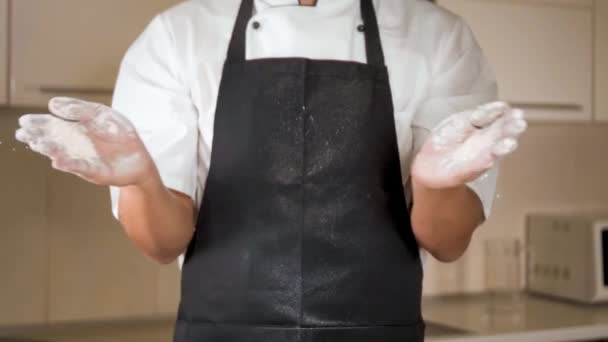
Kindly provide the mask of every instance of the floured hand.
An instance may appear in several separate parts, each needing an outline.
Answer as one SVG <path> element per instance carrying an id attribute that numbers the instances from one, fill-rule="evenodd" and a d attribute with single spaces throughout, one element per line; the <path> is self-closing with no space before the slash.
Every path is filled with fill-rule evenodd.
<path id="1" fill-rule="evenodd" d="M 523 111 L 518 109 L 513 109 L 505 102 L 495 102 L 481 106 L 476 109 L 455 114 L 442 121 L 433 131 L 414 160 L 412 167 L 412 177 L 418 182 L 430 188 L 444 188 L 458 186 L 476 179 L 482 175 L 501 158 L 517 149 L 519 136 L 526 130 L 527 126 Z"/>
<path id="2" fill-rule="evenodd" d="M 145 181 L 156 170 L 152 160 L 130 121 L 119 113 L 104 105 L 71 98 L 53 98 L 49 103 L 49 109 L 52 114 L 24 114 L 19 120 L 20 127 L 16 133 L 16 139 L 29 145 L 31 149 L 48 157 L 52 160 L 53 167 L 59 170 L 75 174 L 94 184 L 121 186 L 138 184 Z"/>

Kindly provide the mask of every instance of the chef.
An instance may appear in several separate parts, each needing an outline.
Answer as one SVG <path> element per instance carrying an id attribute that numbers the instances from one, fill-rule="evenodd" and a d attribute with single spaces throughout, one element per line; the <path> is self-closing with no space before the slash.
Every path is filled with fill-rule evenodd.
<path id="1" fill-rule="evenodd" d="M 425 326 L 421 316 L 422 260 L 426 252 L 444 262 L 454 261 L 463 254 L 476 228 L 489 216 L 494 195 L 498 160 L 513 151 L 526 126 L 522 111 L 497 101 L 496 81 L 469 28 L 459 17 L 423 0 L 190 0 L 157 15 L 129 49 L 121 65 L 112 107 L 70 98 L 51 99 L 50 114 L 22 116 L 17 138 L 51 159 L 54 167 L 100 185 L 111 186 L 113 211 L 131 240 L 149 257 L 165 265 L 179 258 L 182 269 L 181 297 L 174 342 L 305 342 L 423 341 Z M 64 121 L 91 141 L 94 153 L 85 157 L 75 152 L 67 134 L 56 134 L 59 121 Z"/>

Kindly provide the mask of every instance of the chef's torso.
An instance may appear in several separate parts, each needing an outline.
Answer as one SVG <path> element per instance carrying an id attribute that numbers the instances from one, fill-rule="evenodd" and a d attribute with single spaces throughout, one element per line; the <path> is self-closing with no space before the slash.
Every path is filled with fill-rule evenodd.
<path id="1" fill-rule="evenodd" d="M 217 98 L 222 71 L 240 0 L 190 0 L 173 7 L 155 18 L 126 54 L 117 83 L 113 106 L 132 120 L 156 163 L 166 187 L 191 195 L 199 206 L 209 169 Z M 495 79 L 470 30 L 460 18 L 424 0 L 374 0 L 392 93 L 395 122 L 403 182 L 409 180 L 409 167 L 415 151 L 436 124 L 449 115 L 495 99 L 496 95 Z M 334 60 L 366 62 L 364 35 L 357 29 L 362 23 L 359 0 L 319 0 L 316 6 L 298 6 L 296 0 L 255 0 L 255 10 L 246 32 L 246 58 L 299 57 L 321 60 Z M 495 187 L 495 177 L 469 183 L 480 197 L 488 215 Z M 112 188 L 113 212 L 117 215 L 118 188 Z"/>

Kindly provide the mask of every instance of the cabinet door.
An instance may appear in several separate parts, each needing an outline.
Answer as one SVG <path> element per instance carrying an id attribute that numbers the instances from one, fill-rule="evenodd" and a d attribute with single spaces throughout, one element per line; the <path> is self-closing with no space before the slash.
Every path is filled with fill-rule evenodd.
<path id="1" fill-rule="evenodd" d="M 48 179 L 49 183 L 47 201 L 49 236 L 49 290 L 49 318 L 50 322 L 113 319 L 120 319 L 155 314 L 157 305 L 158 267 L 144 256 L 127 237 L 124 231 L 111 215 L 110 202 L 107 188 L 91 185 L 71 175 L 50 170 Z"/>
<path id="2" fill-rule="evenodd" d="M 564 121 L 590 121 L 592 117 L 592 85 L 593 63 L 592 32 L 593 24 L 592 1 L 582 0 L 493 0 L 441 0 L 440 4 L 463 17 L 472 29 L 497 75 L 501 98 L 525 109 L 532 120 Z"/>
<path id="3" fill-rule="evenodd" d="M 596 52 L 596 59 L 595 105 L 596 119 L 603 122 L 608 122 L 608 1 L 604 0 L 595 0 L 595 16 L 596 30 L 595 34 Z"/>
<path id="4" fill-rule="evenodd" d="M 12 2 L 11 65 L 11 84 L 10 101 L 12 105 L 46 106 L 48 99 L 53 96 L 75 96 L 106 103 L 110 103 L 113 87 L 121 59 L 128 47 L 156 14 L 180 1 L 173 0 L 20 0 Z"/>
<path id="5" fill-rule="evenodd" d="M 0 0 L 0 105 L 6 105 L 8 102 L 8 33 L 8 0 Z"/>
<path id="6" fill-rule="evenodd" d="M 157 294 L 157 313 L 165 315 L 168 314 L 172 315 L 177 313 L 178 306 L 180 298 L 180 290 L 181 271 L 176 261 L 175 263 L 167 266 L 162 266 L 159 268 Z"/>
<path id="7" fill-rule="evenodd" d="M 4 111 L 0 117 L 0 165 L 2 166 L 0 182 L 0 325 L 38 324 L 46 322 L 47 304 L 48 273 L 46 200 L 48 162 L 6 138 L 14 136 L 14 129 L 19 115 Z"/>

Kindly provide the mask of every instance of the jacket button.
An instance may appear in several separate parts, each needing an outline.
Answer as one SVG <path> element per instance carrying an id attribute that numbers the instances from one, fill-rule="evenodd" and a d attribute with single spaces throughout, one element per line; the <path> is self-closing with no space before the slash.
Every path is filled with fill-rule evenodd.
<path id="1" fill-rule="evenodd" d="M 258 21 L 254 21 L 252 24 L 252 27 L 257 30 L 258 29 L 262 26 L 261 25 Z"/>
<path id="2" fill-rule="evenodd" d="M 357 30 L 360 32 L 364 32 L 365 30 L 365 25 L 363 24 L 361 24 L 357 26 Z"/>

